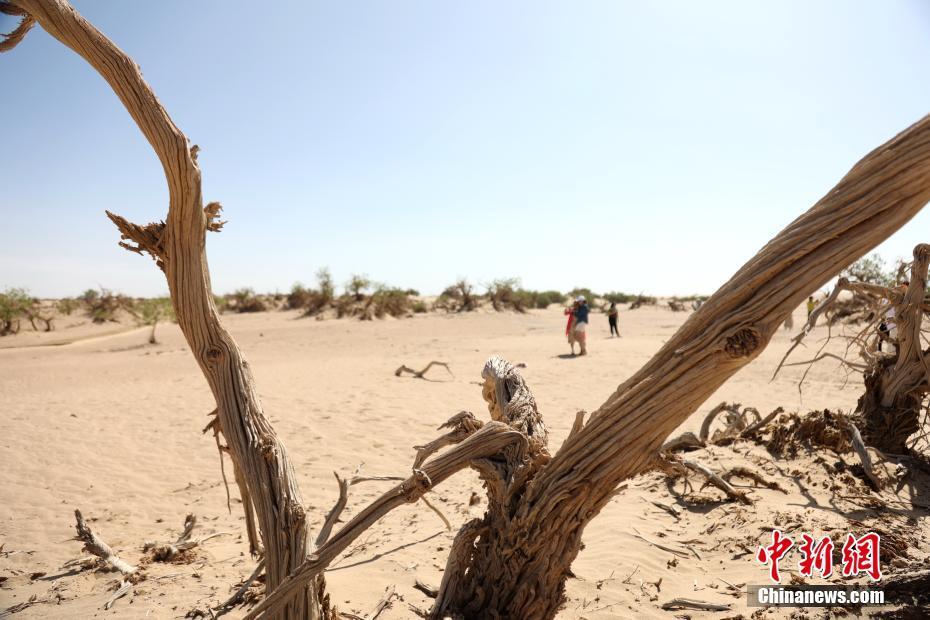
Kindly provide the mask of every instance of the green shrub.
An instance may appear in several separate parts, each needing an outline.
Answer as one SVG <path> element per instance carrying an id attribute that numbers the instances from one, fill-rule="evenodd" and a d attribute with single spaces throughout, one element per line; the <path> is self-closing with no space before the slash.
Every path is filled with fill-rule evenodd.
<path id="1" fill-rule="evenodd" d="M 424 313 L 428 312 L 428 308 L 425 302 L 417 300 L 419 301 L 413 302 L 412 309 L 414 313 Z"/>
<path id="2" fill-rule="evenodd" d="M 0 294 L 0 336 L 18 332 L 20 328 L 20 319 L 24 317 L 29 310 L 33 303 L 33 299 L 29 295 L 27 290 L 22 288 L 14 288 L 10 287 Z"/>
<path id="3" fill-rule="evenodd" d="M 173 305 L 169 297 L 161 297 L 157 298 L 143 299 L 136 303 L 135 310 L 137 320 L 143 325 L 150 325 L 152 329 L 150 333 L 149 340 L 150 344 L 156 344 L 155 330 L 159 321 L 176 321 Z"/>
<path id="4" fill-rule="evenodd" d="M 299 283 L 295 283 L 292 288 L 290 293 L 287 297 L 286 302 L 286 307 L 289 309 L 301 309 L 306 307 L 313 293 L 312 289 L 308 289 Z"/>
<path id="5" fill-rule="evenodd" d="M 534 298 L 534 306 L 539 309 L 544 309 L 553 304 L 564 304 L 566 297 L 563 293 L 553 290 L 548 291 L 533 292 Z"/>
<path id="6" fill-rule="evenodd" d="M 372 283 L 367 277 L 363 275 L 353 274 L 345 285 L 346 291 L 354 297 L 355 301 L 363 301 L 365 297 L 364 293 L 371 287 Z"/>
<path id="7" fill-rule="evenodd" d="M 510 308 L 518 312 L 525 312 L 527 305 L 532 305 L 532 300 L 530 295 L 525 291 L 519 291 L 519 279 L 516 278 L 496 279 L 486 286 L 487 291 L 486 295 L 494 310 L 499 311 Z"/>
<path id="8" fill-rule="evenodd" d="M 407 315 L 411 309 L 411 303 L 406 291 L 398 288 L 391 288 L 378 285 L 365 306 L 375 318 L 383 318 L 386 314 L 396 318 Z"/>
<path id="9" fill-rule="evenodd" d="M 69 316 L 76 310 L 79 308 L 80 304 L 79 300 L 72 298 L 64 298 L 57 301 L 56 306 L 56 310 L 60 313 Z"/>
<path id="10" fill-rule="evenodd" d="M 462 279 L 444 290 L 437 299 L 434 306 L 438 309 L 454 312 L 472 311 L 476 309 L 478 305 L 477 297 L 474 295 L 472 286 L 466 279 Z"/>
<path id="11" fill-rule="evenodd" d="M 584 296 L 586 300 L 589 304 L 593 304 L 594 300 L 597 296 L 588 288 L 577 288 L 577 287 L 568 292 L 568 297 L 573 300 L 579 296 Z"/>
<path id="12" fill-rule="evenodd" d="M 335 286 L 331 275 L 328 269 L 324 267 L 319 270 L 316 275 L 318 286 L 318 290 L 320 294 L 322 303 L 325 305 L 333 302 L 335 298 Z"/>
<path id="13" fill-rule="evenodd" d="M 873 254 L 862 258 L 840 272 L 840 276 L 855 281 L 868 283 L 886 287 L 894 286 L 897 280 L 897 276 L 904 271 L 899 268 L 896 275 L 896 270 L 887 270 L 885 266 L 885 261 L 878 253 Z"/>
<path id="14" fill-rule="evenodd" d="M 607 302 L 620 304 L 633 302 L 638 296 L 621 292 L 610 292 L 603 295 L 602 296 Z"/>

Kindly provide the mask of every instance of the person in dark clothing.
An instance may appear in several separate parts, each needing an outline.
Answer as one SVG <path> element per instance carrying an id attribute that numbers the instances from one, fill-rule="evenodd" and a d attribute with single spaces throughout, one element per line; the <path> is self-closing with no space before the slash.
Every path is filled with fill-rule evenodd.
<path id="1" fill-rule="evenodd" d="M 619 313 L 615 302 L 611 302 L 608 311 L 608 318 L 611 335 L 611 337 L 620 337 L 618 326 L 618 317 Z"/>

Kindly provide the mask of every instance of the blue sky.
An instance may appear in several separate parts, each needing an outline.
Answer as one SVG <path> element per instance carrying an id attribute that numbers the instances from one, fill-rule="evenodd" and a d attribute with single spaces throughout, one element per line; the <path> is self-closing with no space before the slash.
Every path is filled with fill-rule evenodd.
<path id="1" fill-rule="evenodd" d="M 205 199 L 222 201 L 229 225 L 207 241 L 214 286 L 221 293 L 243 286 L 284 291 L 328 265 L 339 283 L 356 271 L 382 282 L 434 294 L 460 276 L 478 283 L 516 275 L 530 288 L 616 290 L 662 294 L 713 291 L 777 232 L 830 189 L 861 156 L 929 112 L 930 2 L 913 1 L 723 2 L 277 2 L 266 5 L 227 1 L 77 1 L 73 5 L 133 57 L 178 125 L 199 146 Z M 166 292 L 163 276 L 150 261 L 121 250 L 104 208 L 141 222 L 164 218 L 168 198 L 160 167 L 150 148 L 103 80 L 75 55 L 37 28 L 13 52 L 0 56 L 4 127 L 0 163 L 0 286 L 24 286 L 41 296 L 73 295 L 99 285 L 138 296 Z M 929 209 L 878 250 L 890 261 L 930 238 Z M 13 19 L 0 15 L 0 31 L 12 30 Z"/>

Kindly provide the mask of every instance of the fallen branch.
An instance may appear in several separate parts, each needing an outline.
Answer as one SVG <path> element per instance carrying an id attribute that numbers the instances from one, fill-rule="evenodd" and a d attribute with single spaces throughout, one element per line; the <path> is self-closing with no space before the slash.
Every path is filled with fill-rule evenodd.
<path id="1" fill-rule="evenodd" d="M 673 452 L 683 450 L 699 449 L 707 446 L 701 439 L 692 432 L 688 431 L 683 433 L 677 437 L 668 441 L 661 447 L 660 452 Z"/>
<path id="2" fill-rule="evenodd" d="M 633 536 L 659 549 L 673 554 L 680 557 L 685 558 L 690 557 L 689 553 L 683 550 L 667 546 L 649 539 L 640 534 L 634 527 L 633 529 L 634 533 Z"/>
<path id="3" fill-rule="evenodd" d="M 722 402 L 708 412 L 703 421 L 700 429 L 699 436 L 700 441 L 706 444 L 709 438 L 709 433 L 710 427 L 713 421 L 718 414 L 724 411 L 734 411 L 738 413 L 739 408 L 739 404 L 735 404 L 731 405 L 725 402 Z"/>
<path id="4" fill-rule="evenodd" d="M 108 600 L 104 603 L 103 608 L 105 610 L 109 610 L 115 602 L 115 601 L 124 596 L 131 590 L 133 583 L 127 580 L 121 582 L 119 587 Z"/>
<path id="5" fill-rule="evenodd" d="M 112 569 L 128 576 L 136 573 L 137 568 L 119 558 L 113 550 L 101 539 L 95 534 L 85 522 L 80 510 L 75 509 L 76 527 L 77 535 L 75 539 L 84 543 L 83 550 L 96 556 Z"/>
<path id="6" fill-rule="evenodd" d="M 672 505 L 668 505 L 657 501 L 652 500 L 651 503 L 655 506 L 659 508 L 672 515 L 676 520 L 680 520 L 680 511 Z"/>
<path id="7" fill-rule="evenodd" d="M 727 482 L 733 477 L 738 477 L 751 480 L 767 488 L 779 491 L 786 494 L 789 493 L 776 482 L 767 480 L 760 474 L 743 466 L 738 466 L 732 468 L 720 477 Z"/>
<path id="8" fill-rule="evenodd" d="M 252 573 L 228 600 L 213 608 L 214 618 L 218 617 L 227 613 L 242 600 L 245 594 L 264 569 L 265 567 L 265 561 L 263 557 L 258 563 Z"/>
<path id="9" fill-rule="evenodd" d="M 143 551 L 149 553 L 153 561 L 164 562 L 174 559 L 184 552 L 188 551 L 200 545 L 204 542 L 215 537 L 226 534 L 226 532 L 220 532 L 195 540 L 191 539 L 192 532 L 196 524 L 196 517 L 192 514 L 188 514 L 185 519 L 183 530 L 181 534 L 174 543 L 166 543 L 146 542 L 143 547 Z"/>
<path id="10" fill-rule="evenodd" d="M 755 433 L 763 428 L 780 414 L 784 412 L 783 407 L 778 407 L 765 417 L 750 425 L 740 433 L 740 438 L 749 438 Z"/>
<path id="11" fill-rule="evenodd" d="M 720 604 L 691 599 L 681 598 L 675 598 L 661 605 L 663 610 L 685 609 L 689 609 L 705 611 L 729 611 L 731 607 L 730 604 Z"/>
<path id="12" fill-rule="evenodd" d="M 406 373 L 411 375 L 415 378 L 423 379 L 426 372 L 433 366 L 443 366 L 454 379 L 454 376 L 448 364 L 444 362 L 435 361 L 431 361 L 426 367 L 419 371 L 417 371 L 402 364 L 395 372 L 395 376 L 399 377 Z"/>
<path id="13" fill-rule="evenodd" d="M 870 456 L 865 446 L 860 433 L 858 429 L 851 420 L 846 420 L 846 428 L 850 436 L 852 446 L 859 458 L 865 474 L 876 490 L 880 490 L 883 485 L 874 472 Z"/>
<path id="14" fill-rule="evenodd" d="M 370 613 L 366 620 L 376 620 L 381 613 L 386 609 L 391 606 L 391 601 L 396 596 L 395 587 L 392 583 L 386 590 L 385 593 L 380 600 L 379 600 L 371 614 Z"/>
<path id="15" fill-rule="evenodd" d="M 414 588 L 420 591 L 428 597 L 435 599 L 438 595 L 439 589 L 436 587 L 428 584 L 424 582 L 417 578 L 415 579 Z"/>
<path id="16" fill-rule="evenodd" d="M 737 500 L 745 504 L 752 504 L 752 502 L 745 493 L 736 489 L 726 481 L 701 463 L 689 460 L 682 460 L 681 462 L 685 467 L 701 474 L 705 477 L 708 483 L 716 487 L 722 491 L 729 497 Z"/>

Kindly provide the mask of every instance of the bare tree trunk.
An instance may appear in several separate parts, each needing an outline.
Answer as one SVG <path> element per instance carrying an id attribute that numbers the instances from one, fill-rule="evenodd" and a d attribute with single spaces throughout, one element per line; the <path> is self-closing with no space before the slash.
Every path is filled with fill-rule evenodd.
<path id="1" fill-rule="evenodd" d="M 645 469 L 667 436 L 733 374 L 758 355 L 787 316 L 808 295 L 911 219 L 930 199 L 930 117 L 926 117 L 861 160 L 823 199 L 779 234 L 702 306 L 652 359 L 617 390 L 578 433 L 574 434 L 528 484 L 517 505 L 499 519 L 472 545 L 466 580 L 459 580 L 455 592 L 440 592 L 443 599 L 453 599 L 445 608 L 479 618 L 552 618 L 563 602 L 564 581 L 578 549 L 583 528 L 605 505 L 619 482 Z"/>
<path id="2" fill-rule="evenodd" d="M 494 459 L 472 460 L 488 486 L 489 508 L 483 519 L 466 523 L 454 543 L 432 617 L 461 614 L 469 618 L 552 619 L 564 601 L 564 582 L 579 548 L 583 529 L 608 501 L 621 481 L 651 466 L 664 439 L 732 375 L 758 355 L 791 311 L 833 276 L 910 220 L 930 198 L 930 115 L 866 156 L 822 200 L 783 230 L 702 306 L 643 368 L 618 388 L 584 425 L 579 417 L 561 449 L 550 459 L 542 436 L 531 431 L 542 424 L 522 425 L 520 416 L 501 416 L 499 402 L 510 412 L 524 386 L 511 376 L 513 369 L 504 368 L 495 384 L 488 381 L 488 366 L 484 393 L 495 421 L 500 419 L 526 438 L 529 449 L 518 456 L 503 454 Z M 321 572 L 346 545 L 389 509 L 394 490 L 366 508 L 247 616 L 251 619 L 276 610 L 300 584 Z M 427 484 L 438 484 L 448 473 L 438 476 L 439 459 L 451 459 L 457 448 L 424 464 Z M 460 445 L 473 441 L 487 429 L 487 425 Z"/>
<path id="3" fill-rule="evenodd" d="M 930 245 L 922 244 L 915 247 L 908 288 L 902 299 L 894 305 L 897 330 L 896 357 L 880 360 L 865 372 L 866 391 L 860 399 L 858 407 L 862 415 L 862 435 L 867 444 L 891 453 L 901 454 L 906 451 L 906 440 L 919 429 L 919 417 L 924 397 L 930 389 L 930 369 L 928 365 L 930 350 L 924 351 L 921 336 L 923 317 L 928 312 L 925 302 L 928 268 L 930 261 Z"/>
<path id="4" fill-rule="evenodd" d="M 175 125 L 144 79 L 135 63 L 64 0 L 9 0 L 8 5 L 26 13 L 25 20 L 34 19 L 45 31 L 84 58 L 109 83 L 155 151 L 163 167 L 170 191 L 167 221 L 140 227 L 110 213 L 123 235 L 127 249 L 149 252 L 165 273 L 179 325 L 216 399 L 219 423 L 238 473 L 243 476 L 257 519 L 263 542 L 268 587 L 272 589 L 306 558 L 311 549 L 305 510 L 287 453 L 263 413 L 248 364 L 230 334 L 222 327 L 213 299 L 205 250 L 205 232 L 217 229 L 218 204 L 202 205 L 201 174 L 196 161 L 197 146 L 190 146 L 186 137 Z M 305 587 L 277 617 L 299 619 L 316 618 L 325 613 L 318 596 L 323 584 L 319 578 Z"/>

